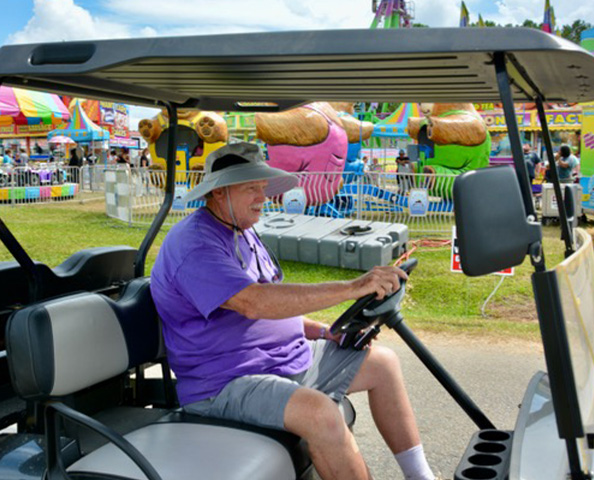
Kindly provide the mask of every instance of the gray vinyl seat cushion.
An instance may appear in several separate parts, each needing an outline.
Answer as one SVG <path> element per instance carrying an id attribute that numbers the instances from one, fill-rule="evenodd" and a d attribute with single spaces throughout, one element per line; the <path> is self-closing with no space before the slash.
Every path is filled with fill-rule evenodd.
<path id="1" fill-rule="evenodd" d="M 137 430 L 125 436 L 151 463 L 164 480 L 234 480 L 238 479 L 279 480 L 295 480 L 295 473 L 290 455 L 284 447 L 276 441 L 258 433 L 211 425 L 180 423 L 156 423 Z M 96 474 L 105 474 L 137 480 L 143 480 L 147 478 L 134 463 L 116 447 L 111 444 L 107 444 L 77 461 L 68 468 L 68 472 L 73 473 L 87 472 Z"/>
<path id="2" fill-rule="evenodd" d="M 164 480 L 244 480 L 248 479 L 269 480 L 296 479 L 296 471 L 307 470 L 304 455 L 305 444 L 286 432 L 275 435 L 272 430 L 192 415 L 177 410 L 158 422 L 138 429 L 123 436 L 129 441 L 148 459 Z M 87 473 L 95 476 L 108 475 L 139 480 L 146 478 L 137 466 L 115 446 L 108 444 L 85 456 L 66 469 L 72 473 Z M 356 413 L 350 401 L 346 397 L 338 406 L 348 426 L 354 425 Z"/>

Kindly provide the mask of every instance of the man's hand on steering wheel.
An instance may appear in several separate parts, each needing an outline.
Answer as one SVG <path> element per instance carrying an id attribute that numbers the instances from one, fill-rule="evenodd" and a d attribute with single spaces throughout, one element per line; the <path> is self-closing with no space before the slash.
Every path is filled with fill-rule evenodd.
<path id="1" fill-rule="evenodd" d="M 368 273 L 352 281 L 355 287 L 360 289 L 358 293 L 361 297 L 352 305 L 331 325 L 330 332 L 334 335 L 341 335 L 340 347 L 347 348 L 351 347 L 357 349 L 365 348 L 379 334 L 381 326 L 388 322 L 392 323 L 403 320 L 400 314 L 400 306 L 405 294 L 405 287 L 408 275 L 416 266 L 418 262 L 416 259 L 409 259 L 398 268 L 390 266 L 386 267 L 375 267 Z"/>
<path id="2" fill-rule="evenodd" d="M 377 266 L 351 282 L 353 289 L 353 298 L 360 298 L 375 293 L 377 300 L 381 300 L 399 289 L 401 279 L 406 281 L 408 278 L 407 274 L 400 268 L 393 266 Z"/>

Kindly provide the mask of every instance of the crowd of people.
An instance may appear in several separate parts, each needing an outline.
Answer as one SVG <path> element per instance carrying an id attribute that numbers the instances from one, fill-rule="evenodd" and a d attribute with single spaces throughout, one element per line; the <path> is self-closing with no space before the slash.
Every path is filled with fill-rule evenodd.
<path id="1" fill-rule="evenodd" d="M 580 161 L 569 145 L 564 144 L 557 148 L 554 157 L 561 183 L 575 183 L 579 181 Z M 526 142 L 523 146 L 523 152 L 529 179 L 531 184 L 552 182 L 551 173 L 549 162 L 543 161 L 530 144 Z M 405 150 L 400 149 L 395 161 L 396 170 L 398 174 L 398 184 L 405 191 L 409 190 L 413 184 L 412 175 L 416 172 L 413 163 L 407 155 Z M 369 183 L 378 184 L 379 174 L 386 172 L 386 165 L 381 165 L 376 156 L 370 160 L 367 156 L 363 156 L 364 172 L 365 178 Z"/>
<path id="2" fill-rule="evenodd" d="M 554 160 L 556 164 L 560 182 L 568 184 L 579 181 L 579 172 L 580 162 L 578 158 L 572 151 L 569 145 L 564 144 L 559 147 L 554 156 Z M 526 143 L 523 147 L 524 158 L 526 165 L 530 182 L 532 185 L 538 179 L 545 183 L 551 183 L 552 179 L 551 170 L 549 162 L 543 162 L 539 156 L 532 148 L 530 144 Z"/>
<path id="3" fill-rule="evenodd" d="M 400 149 L 398 155 L 395 160 L 398 184 L 402 192 L 406 192 L 412 187 L 413 183 L 412 175 L 415 173 L 413 165 L 405 150 Z M 371 161 L 367 156 L 363 156 L 362 160 L 364 168 L 363 170 L 365 181 L 372 184 L 380 184 L 380 175 L 386 171 L 386 165 L 381 165 L 377 157 L 372 157 Z"/>
<path id="4" fill-rule="evenodd" d="M 367 183 L 379 184 L 381 174 L 387 171 L 398 173 L 397 179 L 399 187 L 403 192 L 407 192 L 414 185 L 413 176 L 415 169 L 405 150 L 401 148 L 395 160 L 395 168 L 387 168 L 385 161 L 382 165 L 376 156 L 362 156 L 364 178 Z M 579 159 L 568 145 L 562 145 L 557 150 L 554 157 L 557 167 L 561 183 L 573 183 L 578 181 L 580 163 Z M 523 151 L 529 178 L 531 184 L 548 183 L 552 181 L 549 163 L 542 160 L 529 143 L 524 143 Z M 117 165 L 128 165 L 132 167 L 149 168 L 152 162 L 148 148 L 144 148 L 141 152 L 132 159 L 128 148 L 111 149 L 107 156 L 108 164 Z M 79 167 L 84 165 L 97 163 L 100 159 L 93 151 L 85 150 L 80 147 L 75 147 L 70 149 L 66 162 L 69 167 Z M 5 148 L 0 163 L 6 166 L 26 166 L 29 162 L 29 156 L 24 148 Z M 56 161 L 59 157 L 52 154 L 49 161 Z"/>
<path id="5" fill-rule="evenodd" d="M 22 166 L 26 166 L 29 161 L 29 157 L 25 149 L 21 148 L 14 150 L 8 148 L 4 150 L 2 161 L 2 165 Z"/>
<path id="6" fill-rule="evenodd" d="M 133 159 L 132 159 L 129 148 L 124 148 L 117 150 L 112 148 L 107 155 L 107 163 L 110 165 L 128 165 L 132 167 L 149 167 L 151 163 L 149 151 L 146 147 L 142 152 Z M 99 159 L 95 152 L 85 150 L 79 147 L 70 149 L 67 162 L 69 167 L 79 167 L 85 165 L 92 165 L 98 163 Z"/>

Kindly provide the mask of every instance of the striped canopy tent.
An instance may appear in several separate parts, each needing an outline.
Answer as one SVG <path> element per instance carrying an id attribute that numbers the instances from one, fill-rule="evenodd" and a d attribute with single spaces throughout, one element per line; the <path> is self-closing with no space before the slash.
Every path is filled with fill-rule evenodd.
<path id="1" fill-rule="evenodd" d="M 0 86 L 0 126 L 5 126 L 14 124 L 21 125 L 39 125 L 37 124 L 55 125 L 66 122 L 70 119 L 70 113 L 66 107 L 57 95 L 35 91 L 21 89 L 4 86 Z"/>
<path id="2" fill-rule="evenodd" d="M 402 103 L 395 112 L 385 119 L 375 124 L 372 136 L 377 137 L 404 138 L 408 138 L 407 130 L 408 120 L 409 117 L 421 117 L 421 112 L 418 103 Z"/>
<path id="3" fill-rule="evenodd" d="M 83 109 L 79 100 L 75 100 L 71 121 L 66 128 L 53 130 L 48 133 L 48 139 L 58 136 L 65 136 L 70 138 L 76 142 L 83 142 L 106 141 L 111 137 L 109 131 L 103 129 L 90 120 Z"/>

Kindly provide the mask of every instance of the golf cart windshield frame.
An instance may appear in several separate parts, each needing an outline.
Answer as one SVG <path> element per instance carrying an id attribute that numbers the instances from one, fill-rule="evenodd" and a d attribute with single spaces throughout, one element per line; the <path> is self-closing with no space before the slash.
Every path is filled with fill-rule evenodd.
<path id="1" fill-rule="evenodd" d="M 36 89 L 78 96 L 166 108 L 170 118 L 165 199 L 138 252 L 135 265 L 135 276 L 144 276 L 146 255 L 173 204 L 177 111 L 186 108 L 223 111 L 278 111 L 313 101 L 420 102 L 502 102 L 510 139 L 516 175 L 520 186 L 526 216 L 536 218 L 513 102 L 536 102 L 548 158 L 554 158 L 543 105 L 545 101 L 585 102 L 594 100 L 594 57 L 575 44 L 533 29 L 515 28 L 466 29 L 420 29 L 284 32 L 232 35 L 74 42 L 5 46 L 0 49 L 0 84 Z M 543 331 L 543 340 L 560 435 L 567 443 L 572 478 L 583 478 L 575 439 L 584 435 L 575 388 L 568 345 L 558 308 L 547 312 L 539 308 L 540 321 L 554 326 L 554 332 Z M 537 303 L 542 303 L 545 295 L 556 290 L 546 270 L 542 250 L 539 245 L 529 253 L 536 272 L 533 279 Z M 567 256 L 574 252 L 574 241 L 563 202 L 558 202 L 562 232 Z M 35 298 L 35 266 L 21 247 L 18 262 L 28 273 L 32 287 L 31 298 Z M 20 246 L 2 223 L 0 238 L 16 252 Z M 562 198 L 556 164 L 550 162 L 556 198 Z M 561 411 L 560 404 L 571 412 Z"/>

